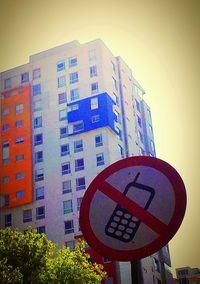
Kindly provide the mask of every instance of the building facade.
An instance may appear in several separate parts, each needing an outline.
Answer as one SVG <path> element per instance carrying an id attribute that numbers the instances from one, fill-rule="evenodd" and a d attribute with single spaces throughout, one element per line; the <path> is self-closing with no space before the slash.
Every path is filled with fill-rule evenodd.
<path id="1" fill-rule="evenodd" d="M 200 270 L 199 268 L 183 267 L 181 268 L 177 268 L 176 271 L 176 279 L 174 279 L 174 283 L 181 284 L 199 284 L 200 282 Z"/>
<path id="2" fill-rule="evenodd" d="M 29 226 L 35 228 L 38 233 L 46 233 L 48 238 L 62 246 L 67 245 L 73 249 L 76 240 L 81 234 L 79 223 L 79 210 L 84 193 L 89 184 L 99 172 L 112 163 L 125 157 L 141 155 L 155 156 L 155 149 L 150 107 L 143 100 L 144 90 L 133 76 L 132 71 L 122 59 L 114 56 L 100 39 L 84 44 L 74 41 L 31 56 L 28 63 L 1 73 L 1 120 L 0 199 L 1 211 L 0 226 L 17 228 L 23 231 Z M 167 246 L 152 256 L 141 260 L 141 267 L 143 283 L 172 283 L 172 278 L 168 268 L 171 263 Z M 92 260 L 103 263 L 108 273 L 108 278 L 105 283 L 131 283 L 131 266 L 129 262 L 114 262 L 100 256 L 88 247 Z"/>

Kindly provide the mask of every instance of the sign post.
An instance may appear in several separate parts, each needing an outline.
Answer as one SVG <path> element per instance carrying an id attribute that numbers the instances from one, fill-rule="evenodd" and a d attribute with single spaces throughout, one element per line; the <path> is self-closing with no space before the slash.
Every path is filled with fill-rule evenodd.
<path id="1" fill-rule="evenodd" d="M 174 168 L 167 163 L 157 158 L 144 156 L 137 156 L 123 159 L 111 165 L 102 171 L 90 184 L 83 198 L 80 210 L 80 224 L 84 238 L 92 248 L 100 254 L 108 257 L 113 260 L 124 261 L 131 261 L 140 259 L 150 255 L 157 251 L 167 244 L 177 231 L 183 219 L 186 207 L 186 194 L 184 185 L 180 176 Z M 138 262 L 133 262 L 132 267 L 138 266 Z"/>
<path id="2" fill-rule="evenodd" d="M 132 284 L 139 284 L 143 283 L 143 280 L 141 268 L 141 264 L 140 260 L 133 260 L 135 261 L 131 261 L 131 274 Z"/>

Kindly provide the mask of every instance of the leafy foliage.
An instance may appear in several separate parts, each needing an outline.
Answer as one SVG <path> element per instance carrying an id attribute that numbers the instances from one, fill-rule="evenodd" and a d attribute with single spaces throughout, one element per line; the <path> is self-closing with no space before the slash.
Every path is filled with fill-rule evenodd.
<path id="1" fill-rule="evenodd" d="M 10 283 L 15 284 L 28 283 L 41 284 L 45 283 L 54 284 L 68 283 L 72 284 L 75 283 L 86 284 L 84 283 L 93 284 L 100 283 L 102 279 L 106 278 L 106 274 L 103 270 L 102 266 L 98 264 L 89 262 L 89 255 L 85 251 L 85 245 L 84 241 L 80 241 L 77 245 L 75 250 L 71 252 L 68 247 L 59 249 L 49 240 L 47 238 L 45 234 L 40 235 L 40 234 L 33 233 L 31 229 L 28 229 L 25 234 L 18 231 L 14 231 L 9 228 L 0 230 L 0 278 L 2 284 L 8 284 Z"/>

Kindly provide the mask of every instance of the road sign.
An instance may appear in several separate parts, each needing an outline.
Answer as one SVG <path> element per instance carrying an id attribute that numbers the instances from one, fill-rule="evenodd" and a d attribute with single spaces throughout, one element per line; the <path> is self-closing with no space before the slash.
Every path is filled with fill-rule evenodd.
<path id="1" fill-rule="evenodd" d="M 136 156 L 123 159 L 111 165 L 102 171 L 90 184 L 83 198 L 80 210 L 80 225 L 84 238 L 93 249 L 100 254 L 114 260 L 129 261 L 129 260 L 140 259 L 152 254 L 162 248 L 174 235 L 180 226 L 184 216 L 186 207 L 186 194 L 184 184 L 180 176 L 174 168 L 167 163 L 157 158 L 144 156 Z"/>

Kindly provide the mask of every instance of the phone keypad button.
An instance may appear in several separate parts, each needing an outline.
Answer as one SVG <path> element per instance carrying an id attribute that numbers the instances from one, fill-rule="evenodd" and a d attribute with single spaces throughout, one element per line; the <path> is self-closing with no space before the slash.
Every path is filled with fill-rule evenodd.
<path id="1" fill-rule="evenodd" d="M 124 213 L 124 217 L 127 219 L 130 219 L 131 217 L 131 215 L 127 213 L 125 215 Z"/>
<path id="2" fill-rule="evenodd" d="M 121 223 L 125 225 L 129 222 L 125 219 L 122 219 L 121 222 Z"/>
<path id="3" fill-rule="evenodd" d="M 119 225 L 118 228 L 120 230 L 124 230 L 125 228 L 125 226 L 121 225 Z"/>
<path id="4" fill-rule="evenodd" d="M 122 216 L 123 214 L 123 212 L 118 210 L 116 213 L 118 216 Z"/>
<path id="5" fill-rule="evenodd" d="M 120 219 L 119 217 L 115 216 L 114 219 L 117 223 Z"/>
<path id="6" fill-rule="evenodd" d="M 129 239 L 130 237 L 130 235 L 126 234 L 124 234 L 123 238 L 125 239 Z"/>
<path id="7" fill-rule="evenodd" d="M 133 231 L 132 229 L 128 228 L 126 230 L 127 233 L 131 234 Z"/>
<path id="8" fill-rule="evenodd" d="M 138 220 L 139 219 L 133 216 L 132 219 L 132 221 L 137 222 Z"/>
<path id="9" fill-rule="evenodd" d="M 130 227 L 134 228 L 136 225 L 135 223 L 131 222 L 129 224 Z"/>
<path id="10" fill-rule="evenodd" d="M 117 223 L 113 222 L 112 221 L 111 226 L 115 228 L 116 226 L 117 228 Z"/>
<path id="11" fill-rule="evenodd" d="M 117 231 L 114 233 L 118 236 L 121 236 L 122 234 L 122 232 L 121 231 Z"/>
<path id="12" fill-rule="evenodd" d="M 108 228 L 108 232 L 113 233 L 114 231 L 114 229 L 112 228 Z"/>

